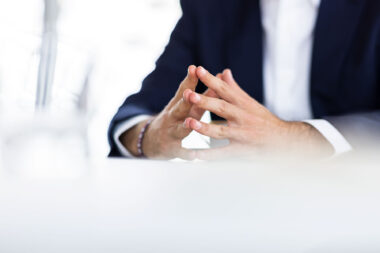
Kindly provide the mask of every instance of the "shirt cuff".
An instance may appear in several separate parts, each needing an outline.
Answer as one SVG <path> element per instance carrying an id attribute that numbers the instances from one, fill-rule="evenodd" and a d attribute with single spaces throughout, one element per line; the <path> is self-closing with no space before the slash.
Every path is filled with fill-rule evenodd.
<path id="1" fill-rule="evenodd" d="M 303 122 L 310 124 L 320 132 L 333 147 L 335 151 L 334 157 L 339 155 L 350 151 L 354 149 L 352 147 L 349 143 L 339 131 L 330 123 L 328 121 L 319 119 L 320 120 L 307 120 Z"/>
<path id="2" fill-rule="evenodd" d="M 115 129 L 113 136 L 114 140 L 119 151 L 124 157 L 134 157 L 124 146 L 121 142 L 120 139 L 121 135 L 134 126 L 152 117 L 149 115 L 140 115 L 135 117 L 134 117 L 124 122 L 118 124 Z"/>

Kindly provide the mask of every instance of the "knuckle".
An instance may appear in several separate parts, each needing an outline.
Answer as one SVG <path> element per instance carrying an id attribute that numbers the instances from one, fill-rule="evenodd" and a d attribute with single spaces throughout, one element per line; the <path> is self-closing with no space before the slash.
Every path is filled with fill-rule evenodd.
<path id="1" fill-rule="evenodd" d="M 226 82 L 222 81 L 219 82 L 220 90 L 221 92 L 225 93 L 229 92 L 230 88 L 230 87 Z"/>
<path id="2" fill-rule="evenodd" d="M 165 121 L 169 119 L 170 117 L 171 111 L 170 109 L 168 110 L 164 110 L 159 116 L 159 118 L 163 119 Z"/>
<path id="3" fill-rule="evenodd" d="M 182 114 L 183 114 L 183 113 L 185 109 L 185 107 L 184 100 L 182 99 L 178 101 L 176 105 L 171 109 L 173 110 L 170 110 L 170 116 L 173 117 L 177 117 Z"/>
<path id="4" fill-rule="evenodd" d="M 182 111 L 187 104 L 188 103 L 184 100 L 183 96 L 178 102 L 176 108 L 177 111 Z"/>
<path id="5" fill-rule="evenodd" d="M 219 110 L 218 108 L 219 113 L 224 114 L 227 112 L 228 108 L 228 103 L 222 100 L 220 100 L 219 107 L 218 106 Z"/>
<path id="6" fill-rule="evenodd" d="M 169 110 L 169 111 L 165 113 L 164 118 L 166 119 L 170 119 L 174 117 L 175 107 Z"/>
<path id="7" fill-rule="evenodd" d="M 223 137 L 224 129 L 223 131 L 221 126 L 220 125 L 217 129 L 216 133 L 215 134 L 215 138 L 220 139 L 224 138 Z"/>
<path id="8" fill-rule="evenodd" d="M 162 115 L 162 120 L 161 122 L 166 125 L 166 123 L 173 122 L 176 118 L 175 112 L 172 108 L 172 110 L 170 110 L 166 112 Z"/>
<path id="9" fill-rule="evenodd" d="M 210 82 L 214 80 L 213 79 L 212 77 L 213 77 L 211 73 L 207 71 L 205 77 L 206 80 Z"/>
<path id="10" fill-rule="evenodd" d="M 220 132 L 220 137 L 224 138 L 225 136 L 226 138 L 228 130 L 226 126 L 222 126 L 221 125 L 220 130 L 219 134 Z"/>

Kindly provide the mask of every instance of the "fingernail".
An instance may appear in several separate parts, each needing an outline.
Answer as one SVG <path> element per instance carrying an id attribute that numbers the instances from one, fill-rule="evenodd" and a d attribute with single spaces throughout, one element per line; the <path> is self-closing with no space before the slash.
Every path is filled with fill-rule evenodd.
<path id="1" fill-rule="evenodd" d="M 199 73 L 200 75 L 204 75 L 208 72 L 202 67 L 199 67 Z"/>
<path id="2" fill-rule="evenodd" d="M 193 97 L 193 102 L 197 103 L 198 102 L 202 99 L 201 98 L 197 93 L 192 93 L 194 94 Z"/>

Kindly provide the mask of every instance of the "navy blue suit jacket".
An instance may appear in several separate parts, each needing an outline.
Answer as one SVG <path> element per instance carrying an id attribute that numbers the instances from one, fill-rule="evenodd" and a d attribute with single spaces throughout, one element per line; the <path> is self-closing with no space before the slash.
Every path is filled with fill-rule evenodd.
<path id="1" fill-rule="evenodd" d="M 174 95 L 180 83 L 186 75 L 187 67 L 192 64 L 201 65 L 215 74 L 226 68 L 231 68 L 240 86 L 255 99 L 263 104 L 263 32 L 259 0 L 181 0 L 183 14 L 172 34 L 168 45 L 156 64 L 156 68 L 143 82 L 140 92 L 127 98 L 111 122 L 109 130 L 109 140 L 111 147 L 111 156 L 120 156 L 112 136 L 116 125 L 134 116 L 142 114 L 158 114 Z M 371 139 L 376 138 L 380 141 L 380 0 L 322 0 L 314 33 L 314 41 L 310 82 L 310 96 L 314 118 L 326 118 L 339 130 L 354 147 L 360 148 L 360 141 L 355 137 L 367 132 Z M 206 87 L 199 85 L 198 90 L 203 91 Z"/>

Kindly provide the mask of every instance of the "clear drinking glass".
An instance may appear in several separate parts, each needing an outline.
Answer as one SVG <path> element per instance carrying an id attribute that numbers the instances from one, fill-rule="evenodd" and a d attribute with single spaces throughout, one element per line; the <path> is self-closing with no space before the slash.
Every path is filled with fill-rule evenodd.
<path id="1" fill-rule="evenodd" d="M 87 134 L 88 118 L 86 107 L 86 96 L 90 73 L 88 68 L 89 64 L 85 56 L 69 48 L 59 47 L 57 57 L 57 64 L 53 86 L 51 92 L 51 99 L 48 105 L 42 108 L 36 108 L 35 102 L 30 95 L 27 90 L 20 90 L 21 94 L 10 100 L 8 94 L 12 92 L 5 89 L 1 89 L 0 124 L 0 129 L 2 172 L 8 175 L 12 175 L 32 177 L 77 177 L 88 173 L 88 158 L 89 154 Z M 72 58 L 76 58 L 76 62 L 72 64 Z"/>
<path id="2" fill-rule="evenodd" d="M 45 9 L 45 22 L 42 34 L 35 34 L 10 31 L 18 36 L 5 36 L 0 47 L 0 169 L 0 175 L 9 176 L 47 178 L 79 177 L 89 174 L 88 162 L 89 158 L 87 131 L 87 97 L 92 65 L 88 52 L 78 49 L 73 46 L 58 42 L 54 25 L 54 15 L 46 13 L 49 8 L 57 8 L 55 4 Z M 41 90 L 41 83 L 48 86 Z M 49 4 L 55 2 L 52 0 L 46 0 Z M 45 99 L 41 101 L 41 94 Z"/>

